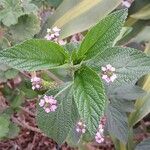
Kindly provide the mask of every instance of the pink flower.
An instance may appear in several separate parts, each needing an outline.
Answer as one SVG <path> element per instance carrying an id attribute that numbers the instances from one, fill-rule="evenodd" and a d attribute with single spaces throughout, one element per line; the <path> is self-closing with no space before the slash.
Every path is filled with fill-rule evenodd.
<path id="1" fill-rule="evenodd" d="M 101 132 L 97 132 L 95 136 L 95 139 L 97 143 L 101 143 L 104 142 L 104 137 L 102 133 Z"/>
<path id="2" fill-rule="evenodd" d="M 86 125 L 81 121 L 79 121 L 76 125 L 76 130 L 77 132 L 82 134 L 86 132 Z"/>
<path id="3" fill-rule="evenodd" d="M 104 142 L 104 136 L 103 131 L 104 133 L 104 127 L 106 122 L 106 118 L 104 117 L 102 117 L 100 121 L 99 127 L 97 132 L 95 136 L 95 139 L 97 143 L 101 143 Z"/>
<path id="4" fill-rule="evenodd" d="M 43 98 L 43 99 L 40 100 L 39 105 L 41 108 L 42 106 L 46 113 L 47 113 L 56 111 L 57 107 L 57 100 L 54 100 L 56 99 L 52 96 L 48 96 L 46 94 Z"/>
<path id="5" fill-rule="evenodd" d="M 106 67 L 101 66 L 103 67 L 101 67 L 102 73 L 102 79 L 106 81 L 107 83 L 114 82 L 117 77 L 117 76 L 114 72 L 117 70 L 109 64 L 107 65 L 106 66 Z"/>
<path id="6" fill-rule="evenodd" d="M 128 8 L 132 5 L 131 4 L 128 0 L 122 0 L 122 6 L 124 6 Z"/>
<path id="7" fill-rule="evenodd" d="M 39 90 L 42 86 L 42 82 L 41 78 L 34 76 L 36 77 L 31 78 L 32 88 L 33 90 L 38 89 Z"/>
<path id="8" fill-rule="evenodd" d="M 48 28 L 47 31 L 47 36 L 46 34 L 45 39 L 49 40 L 61 45 L 65 45 L 66 43 L 66 41 L 62 40 L 59 38 L 61 29 L 57 28 L 59 27 L 55 27 L 51 29 Z"/>

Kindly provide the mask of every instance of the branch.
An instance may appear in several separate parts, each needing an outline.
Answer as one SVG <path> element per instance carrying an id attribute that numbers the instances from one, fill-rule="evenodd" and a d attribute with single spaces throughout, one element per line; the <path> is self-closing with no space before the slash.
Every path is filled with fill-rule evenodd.
<path id="1" fill-rule="evenodd" d="M 33 127 L 24 122 L 22 122 L 16 118 L 12 116 L 12 121 L 17 124 L 23 128 L 33 131 L 39 133 L 43 133 L 40 131 L 41 130 L 35 127 Z"/>

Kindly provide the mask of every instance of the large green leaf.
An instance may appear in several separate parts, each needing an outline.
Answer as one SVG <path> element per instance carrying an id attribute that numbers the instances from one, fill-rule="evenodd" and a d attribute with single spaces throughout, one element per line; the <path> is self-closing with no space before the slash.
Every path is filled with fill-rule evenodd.
<path id="1" fill-rule="evenodd" d="M 112 43 L 119 34 L 120 31 L 126 18 L 127 14 L 127 10 L 125 9 L 114 12 L 101 21 L 89 31 L 84 40 L 81 44 L 81 46 L 78 52 L 79 57 L 84 57 L 87 59 L 88 59 L 94 56 L 98 53 L 101 52 L 107 47 L 111 45 L 112 45 Z"/>
<path id="2" fill-rule="evenodd" d="M 83 67 L 75 73 L 74 86 L 74 93 L 75 101 L 77 105 L 78 110 L 81 117 L 87 126 L 87 128 L 92 135 L 95 133 L 98 127 L 99 121 L 104 112 L 105 105 L 105 101 L 106 99 L 103 85 L 101 80 L 97 74 L 94 71 L 87 67 Z"/>
<path id="3" fill-rule="evenodd" d="M 43 37 L 46 33 L 46 28 L 48 28 L 52 26 L 57 26 L 62 29 L 61 36 L 61 38 L 65 38 L 76 33 L 84 31 L 88 29 L 92 26 L 96 24 L 96 22 L 97 22 L 103 18 L 118 6 L 121 2 L 121 0 L 93 0 L 95 1 L 87 0 L 64 0 L 62 3 L 50 18 L 49 18 L 44 26 L 42 33 L 42 35 Z"/>
<path id="4" fill-rule="evenodd" d="M 36 15 L 32 14 L 30 15 L 25 15 L 21 17 L 18 19 L 18 23 L 17 24 L 10 27 L 10 31 L 8 32 L 10 32 L 15 43 L 18 42 L 20 42 L 31 38 L 40 31 L 40 21 L 38 17 Z"/>
<path id="5" fill-rule="evenodd" d="M 0 21 L 2 21 L 4 25 L 9 26 L 17 23 L 18 22 L 18 18 L 22 15 L 24 14 L 24 13 L 20 4 L 20 0 L 1 0 L 0 2 L 0 6 L 1 5 L 3 9 L 0 10 Z"/>
<path id="6" fill-rule="evenodd" d="M 150 138 L 144 140 L 136 146 L 135 150 L 149 150 L 150 148 Z"/>
<path id="7" fill-rule="evenodd" d="M 70 131 L 73 127 L 78 119 L 78 114 L 76 106 L 73 99 L 73 88 L 70 86 L 72 85 L 68 85 L 60 91 L 58 90 L 60 89 L 51 90 L 46 93 L 46 95 L 52 95 L 56 96 L 56 100 L 58 101 L 58 107 L 56 111 L 47 114 L 42 108 L 38 107 L 38 111 L 37 118 L 38 126 L 45 134 L 53 139 L 60 144 L 62 144 L 66 139 Z"/>
<path id="8" fill-rule="evenodd" d="M 126 143 L 128 139 L 128 126 L 126 113 L 121 111 L 121 110 L 116 103 L 111 102 L 113 103 L 109 104 L 106 112 L 107 121 L 108 131 L 119 140 L 124 143 Z"/>
<path id="9" fill-rule="evenodd" d="M 59 46 L 59 45 L 49 41 L 43 40 L 37 40 L 33 39 L 24 42 L 20 44 L 0 52 L 0 62 L 2 62 L 14 68 L 21 70 L 32 71 L 45 69 L 54 68 L 60 66 L 64 64 L 67 56 L 63 48 Z"/>
<path id="10" fill-rule="evenodd" d="M 150 57 L 149 57 L 145 54 L 142 52 L 132 48 L 114 47 L 107 49 L 101 53 L 98 54 L 93 60 L 89 61 L 89 65 L 94 68 L 98 71 L 101 71 L 101 67 L 104 66 L 108 65 L 106 64 L 111 64 L 112 66 L 116 68 L 117 79 L 112 83 L 111 82 L 111 86 L 119 86 L 123 84 L 131 83 L 135 83 L 141 76 L 145 74 L 150 73 Z"/>

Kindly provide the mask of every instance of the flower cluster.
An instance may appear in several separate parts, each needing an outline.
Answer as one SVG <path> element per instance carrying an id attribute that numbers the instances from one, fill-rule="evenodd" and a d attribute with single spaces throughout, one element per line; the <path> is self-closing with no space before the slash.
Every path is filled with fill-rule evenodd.
<path id="1" fill-rule="evenodd" d="M 114 81 L 117 77 L 117 75 L 113 72 L 115 72 L 115 68 L 113 67 L 109 64 L 107 65 L 105 66 L 107 67 L 101 67 L 102 73 L 102 79 L 106 81 L 107 83 L 114 82 Z"/>
<path id="2" fill-rule="evenodd" d="M 41 78 L 34 76 L 36 77 L 31 78 L 32 88 L 33 90 L 37 89 L 38 91 L 42 86 L 42 82 Z"/>
<path id="3" fill-rule="evenodd" d="M 40 100 L 39 105 L 40 107 L 44 107 L 42 108 L 44 109 L 46 113 L 53 112 L 57 109 L 57 100 L 54 100 L 56 99 L 52 96 L 48 96 L 46 95 Z"/>
<path id="4" fill-rule="evenodd" d="M 86 132 L 86 125 L 81 121 L 79 121 L 76 125 L 76 130 L 77 132 L 82 134 Z"/>
<path id="5" fill-rule="evenodd" d="M 106 119 L 107 118 L 103 117 L 100 122 L 98 130 L 95 136 L 95 139 L 97 143 L 101 143 L 104 142 L 104 135 L 103 135 L 105 123 L 106 123 Z"/>
<path id="6" fill-rule="evenodd" d="M 65 45 L 67 43 L 59 38 L 61 29 L 57 28 L 59 27 L 55 27 L 51 29 L 48 28 L 47 31 L 47 36 L 46 34 L 45 39 L 49 40 L 61 45 Z"/>

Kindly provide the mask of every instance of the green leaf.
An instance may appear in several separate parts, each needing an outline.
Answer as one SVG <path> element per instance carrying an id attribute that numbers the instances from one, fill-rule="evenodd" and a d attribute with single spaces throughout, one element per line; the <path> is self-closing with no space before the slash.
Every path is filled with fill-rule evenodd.
<path id="1" fill-rule="evenodd" d="M 135 150 L 149 150 L 150 148 L 150 138 L 148 138 L 144 140 L 136 146 Z"/>
<path id="2" fill-rule="evenodd" d="M 40 31 L 40 21 L 38 17 L 36 15 L 32 14 L 30 15 L 25 15 L 19 18 L 18 22 L 17 24 L 10 27 L 10 31 L 8 32 L 10 32 L 15 43 L 23 41 L 31 38 Z"/>
<path id="3" fill-rule="evenodd" d="M 2 62 L 14 68 L 21 70 L 32 71 L 46 69 L 55 68 L 65 64 L 66 56 L 67 55 L 62 47 L 61 47 L 57 44 L 49 41 L 43 40 L 37 40 L 33 39 L 24 42 L 8 49 L 4 50 L 0 52 L 0 62 Z"/>
<path id="4" fill-rule="evenodd" d="M 68 145 L 72 147 L 77 147 L 80 141 L 81 135 L 79 135 L 78 131 L 77 133 L 74 127 L 70 132 L 67 138 L 67 140 L 66 140 Z"/>
<path id="5" fill-rule="evenodd" d="M 110 102 L 114 104 L 112 105 L 115 105 L 116 108 L 118 108 L 123 112 L 131 112 L 135 111 L 134 104 L 136 102 L 132 101 L 123 99 L 112 98 L 109 98 Z"/>
<path id="6" fill-rule="evenodd" d="M 31 3 L 33 1 L 31 0 L 22 0 L 22 4 L 21 4 L 24 10 L 25 14 L 29 14 L 33 12 L 34 13 L 36 13 L 38 9 L 38 8 L 35 4 Z"/>
<path id="7" fill-rule="evenodd" d="M 111 90 L 109 95 L 111 96 L 109 97 L 114 97 L 118 99 L 134 100 L 138 98 L 143 97 L 146 93 L 143 89 L 137 86 L 133 85 L 122 85 L 124 86 L 120 86 L 112 89 L 111 87 L 110 91 Z"/>
<path id="8" fill-rule="evenodd" d="M 49 4 L 53 6 L 56 7 L 64 0 L 48 0 L 48 3 L 51 3 Z"/>
<path id="9" fill-rule="evenodd" d="M 2 138 L 6 136 L 9 130 L 9 125 L 10 121 L 8 117 L 5 115 L 0 115 L 0 138 Z"/>
<path id="10" fill-rule="evenodd" d="M 101 67 L 104 66 L 108 65 L 106 64 L 110 64 L 117 69 L 116 70 L 117 79 L 112 83 L 111 84 L 112 88 L 114 86 L 121 86 L 122 84 L 133 83 L 133 84 L 143 75 L 150 73 L 150 57 L 147 56 L 147 55 L 140 51 L 132 48 L 113 47 L 107 49 L 101 53 L 98 54 L 93 60 L 89 61 L 89 66 L 92 67 L 98 71 L 101 71 Z"/>
<path id="11" fill-rule="evenodd" d="M 16 92 L 18 91 L 14 91 L 14 96 L 13 94 L 10 100 L 10 106 L 15 109 L 16 107 L 17 109 L 20 105 L 21 107 L 21 105 L 24 101 L 24 96 L 25 96 L 24 92 L 20 91 Z"/>
<path id="12" fill-rule="evenodd" d="M 17 137 L 19 133 L 20 129 L 17 125 L 11 122 L 9 126 L 9 133 L 8 131 L 7 137 L 12 139 L 13 138 Z"/>
<path id="13" fill-rule="evenodd" d="M 17 71 L 19 70 L 11 69 L 7 69 L 9 70 L 5 71 L 5 75 L 6 79 L 11 79 L 17 76 L 19 72 Z"/>
<path id="14" fill-rule="evenodd" d="M 41 36 L 45 36 L 46 32 L 46 29 L 53 26 L 57 26 L 62 29 L 61 34 L 61 38 L 65 38 L 76 33 L 78 33 L 84 31 L 88 29 L 94 25 L 100 20 L 102 19 L 118 6 L 121 2 L 121 0 L 95 0 L 91 2 L 91 0 L 64 0 L 54 13 L 52 16 L 50 16 L 44 26 Z"/>
<path id="15" fill-rule="evenodd" d="M 13 25 L 17 23 L 18 21 L 18 19 L 21 15 L 25 14 L 24 13 L 20 4 L 20 0 L 2 0 L 0 1 L 0 5 L 1 5 L 3 9 L 0 9 L 0 22 L 1 20 L 3 24 L 7 26 Z"/>
<path id="16" fill-rule="evenodd" d="M 131 127 L 134 126 L 134 125 L 148 114 L 150 113 L 150 107 L 149 109 L 150 103 L 150 93 L 148 93 L 142 98 L 137 100 L 135 104 L 135 111 L 130 114 L 129 119 L 129 124 Z"/>
<path id="17" fill-rule="evenodd" d="M 47 114 L 42 108 L 38 107 L 38 113 L 37 118 L 38 126 L 46 135 L 55 140 L 58 144 L 62 144 L 66 139 L 70 131 L 73 127 L 78 119 L 78 114 L 76 106 L 73 99 L 73 93 L 71 85 L 69 83 L 69 87 L 68 85 L 60 91 L 58 89 L 52 90 L 51 90 L 45 94 L 48 95 L 53 95 L 57 96 L 55 97 L 58 102 L 58 107 L 56 111 L 51 113 Z"/>
<path id="18" fill-rule="evenodd" d="M 106 47 L 109 47 L 115 39 L 118 36 L 121 29 L 126 18 L 127 14 L 127 10 L 125 8 L 125 10 L 123 9 L 115 12 L 109 15 L 104 19 L 101 21 L 89 31 L 84 40 L 81 44 L 81 46 L 78 52 L 79 58 L 81 58 L 85 57 L 85 59 L 89 59 L 96 55 L 98 53 L 104 51 L 105 48 L 106 50 Z"/>
<path id="19" fill-rule="evenodd" d="M 75 101 L 77 105 L 78 110 L 81 117 L 87 126 L 87 128 L 91 134 L 91 135 L 95 134 L 96 131 L 98 127 L 100 118 L 101 118 L 104 112 L 105 105 L 105 101 L 106 99 L 103 85 L 101 80 L 97 74 L 94 71 L 87 67 L 83 67 L 75 73 L 74 86 L 74 93 Z"/>
<path id="20" fill-rule="evenodd" d="M 109 104 L 106 112 L 107 122 L 108 130 L 110 133 L 111 134 L 114 136 L 123 143 L 126 143 L 128 139 L 128 128 L 127 117 L 125 112 L 122 112 L 120 108 L 117 107 L 119 106 L 112 103 L 110 104 Z"/>

